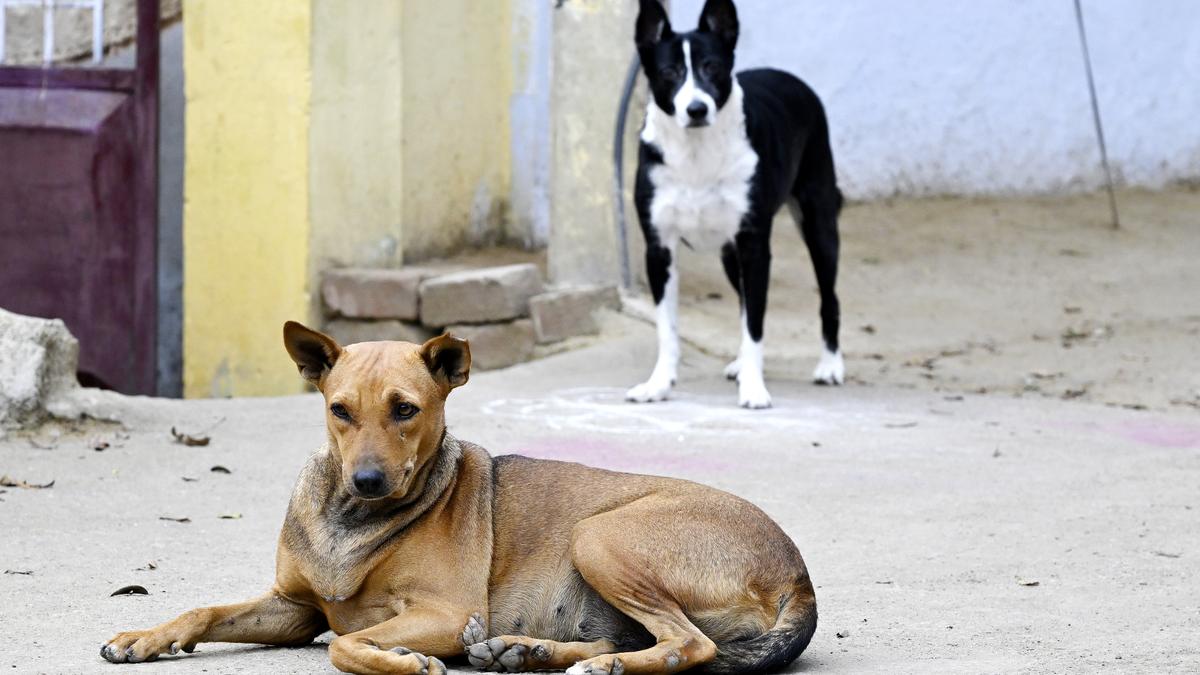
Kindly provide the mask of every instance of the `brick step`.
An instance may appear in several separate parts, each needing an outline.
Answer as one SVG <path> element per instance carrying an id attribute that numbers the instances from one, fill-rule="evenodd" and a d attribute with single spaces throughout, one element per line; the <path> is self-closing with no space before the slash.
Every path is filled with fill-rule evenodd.
<path id="1" fill-rule="evenodd" d="M 596 314 L 603 309 L 619 309 L 620 299 L 615 287 L 574 287 L 546 290 L 536 265 L 526 263 L 464 270 L 413 266 L 392 270 L 370 269 L 340 269 L 327 272 L 322 278 L 321 291 L 327 317 L 326 331 L 342 344 L 379 340 L 422 341 L 444 330 L 471 341 L 474 367 L 484 370 L 508 367 L 532 358 L 537 344 L 546 344 L 600 332 Z"/>

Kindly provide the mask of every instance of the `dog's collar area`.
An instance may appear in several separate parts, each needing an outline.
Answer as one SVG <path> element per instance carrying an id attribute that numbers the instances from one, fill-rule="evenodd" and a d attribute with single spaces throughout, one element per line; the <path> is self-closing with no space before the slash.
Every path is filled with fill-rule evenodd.
<path id="1" fill-rule="evenodd" d="M 454 485 L 463 452 L 461 442 L 445 433 L 438 453 L 430 462 L 430 467 L 411 503 L 389 505 L 386 499 L 368 502 L 351 497 L 341 480 L 340 464 L 330 461 L 310 474 L 306 483 L 297 488 L 297 494 L 320 495 L 311 505 L 299 506 L 294 499 L 285 524 L 285 537 L 299 558 L 306 560 L 306 574 L 317 597 L 328 604 L 339 604 L 354 596 L 363 579 L 348 576 L 345 570 L 369 565 L 368 561 L 379 552 L 383 551 L 413 523 L 437 504 Z M 296 509 L 311 514 L 308 518 L 296 513 Z"/>

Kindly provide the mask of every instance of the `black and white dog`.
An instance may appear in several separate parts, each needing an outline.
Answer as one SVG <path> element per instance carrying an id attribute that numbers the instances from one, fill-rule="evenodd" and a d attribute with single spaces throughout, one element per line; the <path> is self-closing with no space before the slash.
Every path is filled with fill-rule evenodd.
<path id="1" fill-rule="evenodd" d="M 817 95 L 798 78 L 779 70 L 759 69 L 734 74 L 734 53 L 740 25 L 733 0 L 707 0 L 696 31 L 675 34 L 659 0 L 641 0 L 635 40 L 652 95 L 641 137 L 635 201 L 646 242 L 647 276 L 657 308 L 658 360 L 649 379 L 626 393 L 630 401 L 646 402 L 666 399 L 675 382 L 680 351 L 676 324 L 679 284 L 676 252 L 680 243 L 698 249 L 719 250 L 726 274 L 741 299 L 742 339 L 737 359 L 726 368 L 726 376 L 738 380 L 741 407 L 768 408 L 772 402 L 764 383 L 762 338 L 769 280 L 771 221 L 783 204 L 788 203 L 807 243 L 819 287 L 824 350 L 813 376 L 817 383 L 841 384 L 845 374 L 838 339 L 840 310 L 835 290 L 839 248 L 837 221 L 843 199 L 837 186 L 825 112 Z"/>

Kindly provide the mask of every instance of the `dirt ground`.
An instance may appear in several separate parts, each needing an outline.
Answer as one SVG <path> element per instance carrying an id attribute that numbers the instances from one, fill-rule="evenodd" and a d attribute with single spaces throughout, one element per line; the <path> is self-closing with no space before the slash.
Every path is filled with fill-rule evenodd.
<path id="1" fill-rule="evenodd" d="M 1134 408 L 1200 410 L 1200 190 L 1182 188 L 1164 192 L 1120 191 L 1121 230 L 1111 230 L 1105 196 L 1096 194 L 1038 199 L 953 199 L 901 200 L 847 206 L 841 221 L 843 243 L 839 283 L 849 384 L 1073 399 Z M 806 379 L 820 354 L 816 288 L 806 250 L 792 221 L 781 215 L 773 235 L 774 259 L 766 333 L 767 377 Z M 738 341 L 737 303 L 715 256 L 683 251 L 680 331 L 695 347 L 721 358 L 733 358 Z"/>

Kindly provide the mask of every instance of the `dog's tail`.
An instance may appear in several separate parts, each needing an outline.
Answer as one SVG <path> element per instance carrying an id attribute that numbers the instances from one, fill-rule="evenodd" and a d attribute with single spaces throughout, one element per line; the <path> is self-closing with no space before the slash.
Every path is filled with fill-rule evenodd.
<path id="1" fill-rule="evenodd" d="M 755 637 L 718 643 L 718 653 L 714 660 L 701 667 L 698 671 L 715 675 L 736 674 L 767 673 L 780 670 L 795 660 L 808 646 L 817 626 L 817 611 L 811 583 L 806 574 L 804 579 L 783 603 L 775 625 L 764 633 Z"/>

